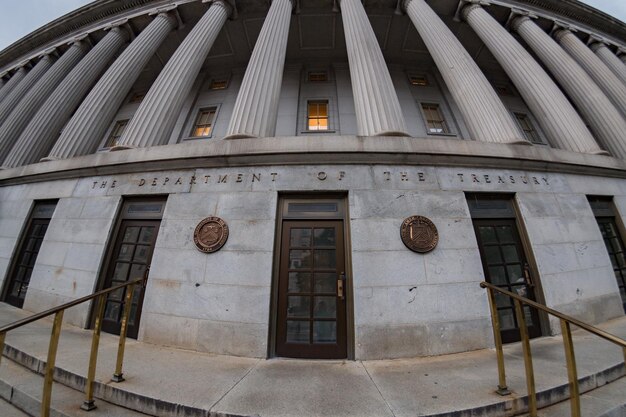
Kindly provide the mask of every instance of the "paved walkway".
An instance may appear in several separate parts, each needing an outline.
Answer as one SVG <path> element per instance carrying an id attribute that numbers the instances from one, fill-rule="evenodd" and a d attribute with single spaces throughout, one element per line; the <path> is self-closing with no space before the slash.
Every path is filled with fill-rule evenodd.
<path id="1" fill-rule="evenodd" d="M 457 415 L 470 415 L 470 409 L 476 414 L 497 416 L 510 415 L 521 408 L 526 390 L 521 345 L 515 344 L 506 346 L 507 382 L 513 392 L 511 396 L 501 397 L 493 392 L 498 378 L 494 351 L 489 349 L 459 354 L 413 359 L 369 361 L 338 361 L 278 359 L 266 360 L 214 355 L 158 346 L 131 340 L 127 342 L 124 370 L 126 381 L 120 384 L 109 382 L 114 367 L 118 337 L 103 333 L 100 344 L 97 378 L 102 383 L 96 391 L 106 398 L 134 404 L 147 414 L 174 415 L 205 415 L 209 414 L 279 416 L 432 416 L 468 410 Z M 591 335 L 577 330 L 575 334 L 575 348 L 582 391 L 592 389 L 624 374 L 622 349 Z M 545 337 L 532 342 L 537 391 L 546 393 L 539 398 L 540 402 L 563 398 L 567 377 L 561 337 Z M 64 325 L 56 366 L 64 371 L 58 376 L 67 383 L 80 386 L 79 376 L 86 375 L 91 337 L 90 331 Z M 41 362 L 46 360 L 51 321 L 41 321 L 10 332 L 7 337 L 7 345 L 27 354 L 23 361 L 30 362 L 33 369 L 43 369 Z M 27 316 L 24 312 L 0 302 L 0 324 L 5 324 Z M 621 337 L 626 338 L 626 316 L 598 326 Z"/>

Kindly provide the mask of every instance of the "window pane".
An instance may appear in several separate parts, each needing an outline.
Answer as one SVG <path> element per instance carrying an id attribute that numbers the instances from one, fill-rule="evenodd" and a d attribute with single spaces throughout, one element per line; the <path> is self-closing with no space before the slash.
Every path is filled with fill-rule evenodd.
<path id="1" fill-rule="evenodd" d="M 326 296 L 324 297 L 315 297 L 314 306 L 314 318 L 336 318 L 336 296 Z"/>
<path id="2" fill-rule="evenodd" d="M 288 296 L 288 302 L 287 313 L 288 317 L 293 317 L 306 318 L 310 317 L 310 296 Z"/>
<path id="3" fill-rule="evenodd" d="M 313 331 L 313 342 L 318 343 L 336 343 L 336 321 L 315 321 Z"/>
<path id="4" fill-rule="evenodd" d="M 299 321 L 287 320 L 287 332 L 286 341 L 294 343 L 308 343 L 309 341 L 310 321 Z"/>
<path id="5" fill-rule="evenodd" d="M 295 228 L 290 229 L 290 247 L 311 247 L 311 229 L 307 228 L 305 229 Z"/>
<path id="6" fill-rule="evenodd" d="M 299 293 L 310 292 L 311 277 L 311 273 L 307 272 L 289 272 L 288 289 L 288 293 Z"/>
<path id="7" fill-rule="evenodd" d="M 311 268 L 311 254 L 309 250 L 290 250 L 289 259 L 289 268 L 293 269 L 306 268 Z"/>

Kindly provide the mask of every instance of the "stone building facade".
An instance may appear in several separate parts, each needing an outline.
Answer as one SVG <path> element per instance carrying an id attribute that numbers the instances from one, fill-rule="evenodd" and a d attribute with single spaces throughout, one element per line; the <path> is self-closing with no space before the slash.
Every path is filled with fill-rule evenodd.
<path id="1" fill-rule="evenodd" d="M 146 286 L 134 297 L 130 335 L 147 342 L 221 354 L 256 357 L 379 359 L 445 354 L 489 347 L 493 344 L 487 293 L 478 285 L 484 279 L 594 324 L 623 315 L 626 298 L 626 261 L 622 237 L 626 231 L 626 24 L 574 0 L 425 1 L 275 0 L 270 3 L 253 0 L 99 0 L 46 25 L 0 52 L 0 272 L 3 302 L 38 312 L 126 280 L 146 277 Z M 436 228 L 437 245 L 428 252 L 414 252 L 408 246 L 435 237 L 434 231 L 414 222 L 401 234 L 401 228 L 411 216 L 426 216 Z M 104 331 L 118 332 L 124 292 L 108 297 Z M 529 332 L 536 337 L 559 333 L 559 324 L 528 310 Z M 504 340 L 519 338 L 511 305 L 498 300 Z M 90 304 L 67 311 L 67 322 L 87 329 L 93 320 Z M 224 247 L 200 251 L 193 236 Z"/>

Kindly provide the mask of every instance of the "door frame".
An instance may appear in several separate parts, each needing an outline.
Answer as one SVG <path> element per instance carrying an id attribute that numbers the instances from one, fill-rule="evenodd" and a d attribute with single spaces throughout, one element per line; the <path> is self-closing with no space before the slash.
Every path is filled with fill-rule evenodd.
<path id="1" fill-rule="evenodd" d="M 94 286 L 93 292 L 99 291 L 105 289 L 106 279 L 110 263 L 115 252 L 115 246 L 121 232 L 121 226 L 123 221 L 133 219 L 124 217 L 124 211 L 126 206 L 135 202 L 147 202 L 154 201 L 163 203 L 163 211 L 167 204 L 168 194 L 163 195 L 158 194 L 156 195 L 140 195 L 120 196 L 118 201 L 114 219 L 111 226 L 105 248 L 105 253 L 99 266 L 97 279 Z M 95 320 L 96 300 L 91 300 L 85 328 L 92 329 L 95 325 Z M 152 219 L 158 220 L 162 220 L 162 213 Z M 137 340 L 139 340 L 140 327 L 139 327 Z M 146 287 L 142 295 L 145 299 L 145 293 Z"/>
<path id="2" fill-rule="evenodd" d="M 499 218 L 514 218 L 517 230 L 521 243 L 522 249 L 526 258 L 535 288 L 535 301 L 546 306 L 546 302 L 541 277 L 533 248 L 524 223 L 517 193 L 505 192 L 500 193 L 478 192 L 469 192 L 464 192 L 469 209 L 470 199 L 474 196 L 478 196 L 486 198 L 505 199 L 509 199 L 512 211 L 512 216 Z M 546 336 L 555 334 L 551 330 L 548 314 L 542 311 L 538 311 L 540 335 L 539 337 Z M 470 219 L 474 228 L 473 224 L 474 216 L 470 211 Z M 500 216 L 496 215 L 494 216 L 488 216 L 482 217 L 495 219 Z M 478 237 L 475 230 L 474 232 L 477 244 L 478 246 Z M 483 263 L 481 254 L 481 269 Z"/>
<path id="3" fill-rule="evenodd" d="M 351 253 L 351 242 L 349 206 L 349 197 L 347 192 L 318 193 L 314 192 L 307 193 L 299 192 L 295 193 L 285 192 L 278 192 L 275 233 L 273 252 L 272 275 L 269 316 L 268 347 L 267 358 L 277 358 L 276 349 L 278 311 L 278 292 L 280 269 L 281 242 L 283 231 L 283 220 L 341 220 L 343 225 L 344 250 L 346 282 L 345 287 L 346 326 L 347 360 L 355 360 L 355 339 L 353 277 Z M 337 217 L 285 218 L 284 208 L 286 200 L 301 200 L 305 201 L 326 200 L 336 200 L 341 206 L 343 215 Z"/>

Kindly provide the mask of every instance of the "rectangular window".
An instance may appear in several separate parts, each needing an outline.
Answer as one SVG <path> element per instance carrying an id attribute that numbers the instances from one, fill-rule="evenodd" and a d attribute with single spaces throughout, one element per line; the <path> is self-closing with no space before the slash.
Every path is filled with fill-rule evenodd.
<path id="1" fill-rule="evenodd" d="M 211 135 L 214 124 L 217 111 L 217 107 L 208 107 L 200 110 L 196 119 L 191 135 L 193 137 L 207 137 Z"/>
<path id="2" fill-rule="evenodd" d="M 496 84 L 494 87 L 498 95 L 505 96 L 512 96 L 514 95 L 511 89 L 508 85 L 504 84 Z"/>
<path id="3" fill-rule="evenodd" d="M 109 148 L 117 145 L 120 138 L 123 134 L 129 122 L 129 118 L 125 120 L 121 120 L 117 121 L 106 143 L 105 148 Z"/>
<path id="4" fill-rule="evenodd" d="M 316 100 L 312 101 L 307 101 L 307 129 L 312 131 L 329 130 L 328 119 L 328 100 Z"/>
<path id="5" fill-rule="evenodd" d="M 532 143 L 539 144 L 543 144 L 528 115 L 527 114 L 515 112 L 514 115 L 516 120 L 524 135 L 526 139 Z"/>
<path id="6" fill-rule="evenodd" d="M 228 80 L 223 78 L 219 79 L 213 79 L 210 84 L 209 87 L 210 90 L 222 90 L 227 88 L 228 84 Z"/>
<path id="7" fill-rule="evenodd" d="M 431 134 L 446 134 L 450 133 L 448 126 L 438 104 L 426 103 L 422 103 L 421 105 L 424 117 L 426 122 L 427 132 Z"/>
<path id="8" fill-rule="evenodd" d="M 414 86 L 428 86 L 429 84 L 427 77 L 424 75 L 414 74 L 410 74 L 409 77 L 410 84 Z"/>
<path id="9" fill-rule="evenodd" d="M 311 82 L 327 82 L 328 80 L 328 73 L 325 71 L 312 71 L 308 72 L 308 81 Z"/>
<path id="10" fill-rule="evenodd" d="M 145 97 L 146 96 L 146 92 L 136 92 L 131 95 L 129 102 L 130 103 L 140 103 Z"/>
<path id="11" fill-rule="evenodd" d="M 8 303 L 17 307 L 21 308 L 23 304 L 37 257 L 53 213 L 56 207 L 57 201 L 43 201 L 36 203 L 30 217 L 28 226 L 25 233 L 22 237 L 20 246 L 14 259 L 10 272 L 4 300 Z"/>

